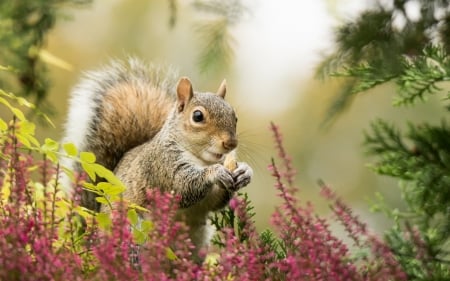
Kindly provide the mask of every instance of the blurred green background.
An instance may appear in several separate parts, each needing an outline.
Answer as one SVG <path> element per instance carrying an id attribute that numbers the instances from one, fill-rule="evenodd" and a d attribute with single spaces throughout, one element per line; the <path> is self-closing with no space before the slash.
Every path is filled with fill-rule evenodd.
<path id="1" fill-rule="evenodd" d="M 177 66 L 181 75 L 190 77 L 196 90 L 215 91 L 223 78 L 227 78 L 228 88 L 227 99 L 234 105 L 239 115 L 240 157 L 254 168 L 255 173 L 253 181 L 246 189 L 255 207 L 258 228 L 269 227 L 270 216 L 277 203 L 276 192 L 267 167 L 271 158 L 276 155 L 269 126 L 270 120 L 280 126 L 283 133 L 286 147 L 292 158 L 297 172 L 296 181 L 300 189 L 299 197 L 305 201 L 312 201 L 321 214 L 329 211 L 318 193 L 317 179 L 322 179 L 333 187 L 374 230 L 382 232 L 389 224 L 382 214 L 372 214 L 368 202 L 377 191 L 383 194 L 390 205 L 401 207 L 396 181 L 386 177 L 377 176 L 367 167 L 371 159 L 365 155 L 362 145 L 364 130 L 368 128 L 369 121 L 379 117 L 399 122 L 400 128 L 405 120 L 438 122 L 444 111 L 436 99 L 413 109 L 391 107 L 394 85 L 384 85 L 357 97 L 349 108 L 334 118 L 331 124 L 323 125 L 328 108 L 341 83 L 333 80 L 322 81 L 315 78 L 315 70 L 325 55 L 333 51 L 333 29 L 344 19 L 351 18 L 372 1 L 326 1 L 240 1 L 247 6 L 239 20 L 228 29 L 234 54 L 226 65 L 221 65 L 215 68 L 203 69 L 200 60 L 207 40 L 198 33 L 199 27 L 204 21 L 210 20 L 211 15 L 196 8 L 191 1 L 176 1 L 175 25 L 171 25 L 172 11 L 166 1 L 132 0 L 112 0 L 108 1 L 95 1 L 82 7 L 63 7 L 60 12 L 67 18 L 59 18 L 55 26 L 48 35 L 44 47 L 50 54 L 68 63 L 68 67 L 62 67 L 61 63 L 49 64 L 50 92 L 48 99 L 56 110 L 53 120 L 57 128 L 41 127 L 38 131 L 39 140 L 47 137 L 61 139 L 69 92 L 76 83 L 83 71 L 99 67 L 113 58 L 134 55 L 149 61 Z"/>

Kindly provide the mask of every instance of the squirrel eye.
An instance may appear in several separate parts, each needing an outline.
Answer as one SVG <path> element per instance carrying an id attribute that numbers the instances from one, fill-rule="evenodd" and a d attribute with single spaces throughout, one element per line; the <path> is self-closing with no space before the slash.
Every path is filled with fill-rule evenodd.
<path id="1" fill-rule="evenodd" d="M 193 112 L 192 119 L 194 122 L 202 122 L 204 119 L 203 113 L 199 110 L 196 110 Z"/>

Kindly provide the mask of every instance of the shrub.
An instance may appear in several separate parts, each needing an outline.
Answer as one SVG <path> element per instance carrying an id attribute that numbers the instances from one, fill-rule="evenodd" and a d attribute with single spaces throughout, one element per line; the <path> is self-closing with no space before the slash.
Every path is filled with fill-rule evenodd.
<path id="1" fill-rule="evenodd" d="M 406 276 L 387 244 L 369 232 L 368 228 L 328 186 L 321 183 L 322 196 L 329 201 L 335 217 L 341 222 L 354 244 L 355 251 L 350 251 L 348 245 L 330 231 L 328 220 L 317 215 L 311 203 L 297 200 L 297 189 L 294 185 L 294 172 L 289 158 L 282 145 L 282 138 L 277 126 L 271 125 L 281 165 L 273 159 L 269 169 L 275 180 L 275 186 L 282 201 L 272 216 L 273 229 L 257 233 L 253 220 L 253 208 L 247 194 L 241 193 L 230 201 L 229 207 L 214 215 L 211 220 L 219 230 L 213 241 L 215 246 L 214 254 L 209 254 L 203 264 L 196 263 L 192 257 L 192 245 L 188 238 L 186 226 L 176 221 L 177 199 L 174 195 L 162 193 L 157 190 L 149 190 L 148 196 L 150 204 L 144 208 L 131 205 L 121 201 L 119 194 L 124 187 L 109 171 L 95 163 L 95 158 L 91 153 L 79 152 L 70 144 L 63 144 L 64 154 L 56 141 L 46 139 L 42 146 L 34 137 L 34 125 L 27 120 L 19 109 L 8 102 L 13 100 L 25 106 L 33 106 L 24 100 L 13 95 L 1 92 L 0 102 L 15 115 L 9 123 L 0 120 L 1 136 L 0 172 L 1 176 L 0 231 L 0 280 L 250 280 L 406 280 Z M 63 168 L 58 165 L 58 156 L 77 158 L 89 177 L 101 176 L 110 180 L 99 187 L 85 182 L 86 175 L 72 175 L 76 193 L 70 199 L 60 190 L 59 175 Z M 116 206 L 110 214 L 95 214 L 79 206 L 79 193 L 83 187 L 99 192 L 99 201 Z M 138 212 L 148 212 L 150 220 L 143 221 L 138 217 Z"/>

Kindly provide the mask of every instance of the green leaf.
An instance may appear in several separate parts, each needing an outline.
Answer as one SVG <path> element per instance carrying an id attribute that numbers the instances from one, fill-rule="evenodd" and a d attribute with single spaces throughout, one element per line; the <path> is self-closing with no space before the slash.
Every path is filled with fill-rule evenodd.
<path id="1" fill-rule="evenodd" d="M 40 147 L 40 143 L 39 142 L 34 136 L 35 135 L 32 135 L 28 134 L 24 136 L 33 144 L 35 148 L 39 148 Z"/>
<path id="2" fill-rule="evenodd" d="M 146 234 L 141 231 L 134 229 L 133 232 L 133 238 L 135 242 L 135 243 L 140 244 L 144 244 L 146 242 L 147 236 Z"/>
<path id="3" fill-rule="evenodd" d="M 111 227 L 112 223 L 111 219 L 109 215 L 105 213 L 97 213 L 96 215 L 96 219 L 98 224 L 100 228 L 104 229 L 108 229 Z"/>
<path id="4" fill-rule="evenodd" d="M 96 201 L 100 203 L 105 205 L 109 205 L 109 201 L 105 199 L 107 198 L 104 197 L 96 197 Z"/>
<path id="5" fill-rule="evenodd" d="M 17 118 L 21 121 L 25 121 L 26 119 L 23 113 L 20 109 L 14 107 L 10 107 L 11 110 Z"/>
<path id="6" fill-rule="evenodd" d="M 84 162 L 81 162 L 81 166 L 82 168 L 88 175 L 91 180 L 94 181 L 96 180 L 96 175 L 94 170 L 92 164 L 88 164 Z"/>
<path id="7" fill-rule="evenodd" d="M 46 138 L 43 145 L 42 144 L 41 149 L 47 152 L 52 151 L 58 151 L 59 147 L 59 143 L 54 140 L 50 139 L 51 138 Z"/>
<path id="8" fill-rule="evenodd" d="M 109 202 L 113 203 L 115 202 L 119 202 L 123 201 L 123 198 L 121 196 L 113 195 L 108 195 Z"/>
<path id="9" fill-rule="evenodd" d="M 36 127 L 34 123 L 30 122 L 25 120 L 26 121 L 21 122 L 20 130 L 21 132 L 26 134 L 30 134 L 34 135 L 35 133 L 35 127 Z"/>
<path id="10" fill-rule="evenodd" d="M 137 210 L 131 209 L 127 212 L 127 216 L 129 220 L 133 225 L 137 225 L 139 221 L 139 217 L 136 211 Z"/>
<path id="11" fill-rule="evenodd" d="M 145 208 L 136 204 L 132 203 L 128 206 L 131 208 L 133 208 L 140 211 L 148 212 L 148 209 Z"/>
<path id="12" fill-rule="evenodd" d="M 93 211 L 90 210 L 84 207 L 78 206 L 76 206 L 74 210 L 76 212 L 81 216 L 84 218 L 88 218 L 92 216 L 93 215 Z M 97 213 L 94 214 L 97 215 Z"/>
<path id="13" fill-rule="evenodd" d="M 144 220 L 141 225 L 141 231 L 145 233 L 149 233 L 150 231 L 154 229 L 154 225 L 151 221 L 145 220 Z"/>
<path id="14" fill-rule="evenodd" d="M 123 186 L 119 186 L 112 184 L 108 182 L 101 182 L 97 184 L 97 188 L 100 190 L 103 190 L 105 194 L 110 195 L 118 195 L 122 193 L 125 189 L 125 187 Z"/>
<path id="15" fill-rule="evenodd" d="M 117 186 L 125 188 L 124 184 L 115 176 L 113 172 L 99 164 L 92 164 L 92 167 L 96 174 L 101 177 L 108 181 L 108 182 Z"/>
<path id="16" fill-rule="evenodd" d="M 3 104 L 9 108 L 11 108 L 11 106 L 9 102 L 5 99 L 2 97 L 0 97 L 0 104 Z M 0 92 L 1 94 L 5 94 L 1 89 Z"/>
<path id="17" fill-rule="evenodd" d="M 72 143 L 64 143 L 63 146 L 64 151 L 70 156 L 76 156 L 78 153 L 76 146 Z"/>
<path id="18" fill-rule="evenodd" d="M 94 184 L 90 182 L 84 182 L 83 185 L 83 187 L 89 190 L 93 191 L 97 191 L 97 185 Z"/>
<path id="19" fill-rule="evenodd" d="M 80 153 L 80 160 L 85 162 L 88 163 L 95 163 L 96 159 L 95 154 L 91 152 L 86 152 L 84 151 Z"/>
<path id="20" fill-rule="evenodd" d="M 172 261 L 177 259 L 177 257 L 173 251 L 172 249 L 168 248 L 166 248 L 166 256 L 168 259 Z"/>
<path id="21" fill-rule="evenodd" d="M 53 163 L 57 163 L 58 162 L 58 158 L 56 154 L 57 153 L 55 153 L 51 151 L 46 151 L 45 153 L 46 157 L 52 161 Z"/>
<path id="22" fill-rule="evenodd" d="M 13 114 L 21 121 L 27 120 L 26 119 L 24 115 L 21 110 L 17 108 L 12 106 L 7 100 L 1 97 L 0 98 L 0 103 L 3 104 L 10 109 Z M 6 92 L 0 90 L 1 93 L 7 96 L 9 96 L 9 95 L 5 93 Z"/>
<path id="23" fill-rule="evenodd" d="M 26 136 L 20 133 L 16 133 L 15 135 L 19 142 L 23 144 L 26 148 L 31 148 L 31 144 L 29 140 L 28 140 Z"/>
<path id="24" fill-rule="evenodd" d="M 26 98 L 20 97 L 16 97 L 17 102 L 21 105 L 29 108 L 34 109 L 35 107 L 36 106 L 25 99 Z"/>
<path id="25" fill-rule="evenodd" d="M 1 119 L 0 120 L 0 130 L 5 131 L 8 129 L 8 126 L 6 122 Z"/>

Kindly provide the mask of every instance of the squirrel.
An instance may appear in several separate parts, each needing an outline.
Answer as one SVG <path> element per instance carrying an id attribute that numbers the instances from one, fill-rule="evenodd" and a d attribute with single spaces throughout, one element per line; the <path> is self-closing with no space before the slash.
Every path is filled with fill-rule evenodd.
<path id="1" fill-rule="evenodd" d="M 197 251 L 208 246 L 213 230 L 208 221 L 209 214 L 226 206 L 236 191 L 250 183 L 253 172 L 250 166 L 243 162 L 234 162 L 235 169 L 228 169 L 223 165 L 227 154 L 232 162 L 238 142 L 236 131 L 237 119 L 235 111 L 224 98 L 226 93 L 226 83 L 224 79 L 216 93 L 194 92 L 190 80 L 185 77 L 178 79 L 176 72 L 171 69 L 147 64 L 136 58 L 131 58 L 126 61 L 113 61 L 103 69 L 87 72 L 84 77 L 71 93 L 64 142 L 73 142 L 80 151 L 89 151 L 95 154 L 98 163 L 111 170 L 126 186 L 123 196 L 125 200 L 145 207 L 148 188 L 158 188 L 162 191 L 175 193 L 180 199 L 177 217 L 188 224 L 190 237 Z M 95 211 L 106 211 L 104 206 L 100 206 L 92 192 L 83 190 L 81 205 Z M 76 170 L 80 170 L 80 166 L 73 162 L 67 164 Z"/>

